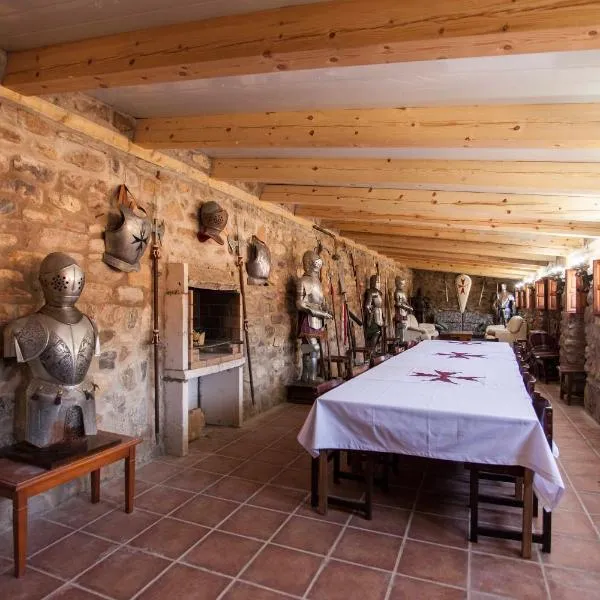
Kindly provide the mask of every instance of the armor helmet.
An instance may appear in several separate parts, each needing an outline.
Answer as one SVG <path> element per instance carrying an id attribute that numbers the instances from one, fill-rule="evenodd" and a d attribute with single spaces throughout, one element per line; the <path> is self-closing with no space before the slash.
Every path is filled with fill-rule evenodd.
<path id="1" fill-rule="evenodd" d="M 375 274 L 370 277 L 370 288 L 372 288 L 379 289 L 381 284 L 380 281 L 380 276 L 377 274 Z"/>
<path id="2" fill-rule="evenodd" d="M 219 234 L 224 230 L 228 220 L 228 212 L 220 206 L 217 202 L 210 201 L 202 204 L 199 212 L 200 230 L 197 237 L 202 242 L 212 239 L 223 246 L 224 242 Z"/>
<path id="3" fill-rule="evenodd" d="M 85 273 L 74 259 L 65 253 L 55 252 L 46 256 L 40 266 L 39 278 L 44 295 L 47 304 L 56 307 L 69 307 L 74 305 L 81 295 L 85 282 Z"/>
<path id="4" fill-rule="evenodd" d="M 404 278 L 400 276 L 396 276 L 395 279 L 395 283 L 396 287 L 400 289 L 404 289 L 406 285 L 406 282 Z"/>
<path id="5" fill-rule="evenodd" d="M 313 250 L 309 250 L 304 253 L 302 260 L 303 267 L 306 273 L 316 272 L 320 271 L 323 265 L 323 261 L 319 254 Z"/>
<path id="6" fill-rule="evenodd" d="M 259 238 L 253 235 L 250 248 L 250 257 L 246 264 L 246 268 L 249 276 L 248 283 L 254 285 L 268 285 L 268 279 L 271 268 L 271 257 L 269 249 Z"/>

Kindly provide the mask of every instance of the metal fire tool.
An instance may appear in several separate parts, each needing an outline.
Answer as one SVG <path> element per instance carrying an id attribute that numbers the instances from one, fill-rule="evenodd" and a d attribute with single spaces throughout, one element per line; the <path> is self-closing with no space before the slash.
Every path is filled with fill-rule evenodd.
<path id="1" fill-rule="evenodd" d="M 160 361 L 159 352 L 160 339 L 159 320 L 159 261 L 161 257 L 161 246 L 165 228 L 164 221 L 159 221 L 155 218 L 152 223 L 152 241 L 153 239 L 151 254 L 152 258 L 153 300 L 153 329 L 152 340 L 154 359 L 154 384 L 155 416 L 155 431 L 156 441 L 159 442 L 160 424 L 160 376 L 159 365 Z"/>

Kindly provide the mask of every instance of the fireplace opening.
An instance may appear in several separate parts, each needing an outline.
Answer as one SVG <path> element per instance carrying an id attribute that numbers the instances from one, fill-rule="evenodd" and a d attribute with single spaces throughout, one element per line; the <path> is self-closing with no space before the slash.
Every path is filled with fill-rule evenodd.
<path id="1" fill-rule="evenodd" d="M 221 290 L 201 288 L 190 288 L 192 292 L 191 298 L 192 304 L 190 312 L 192 319 L 193 345 L 194 353 L 198 355 L 207 353 L 216 354 L 230 354 L 239 352 L 241 340 L 240 293 L 233 290 Z"/>

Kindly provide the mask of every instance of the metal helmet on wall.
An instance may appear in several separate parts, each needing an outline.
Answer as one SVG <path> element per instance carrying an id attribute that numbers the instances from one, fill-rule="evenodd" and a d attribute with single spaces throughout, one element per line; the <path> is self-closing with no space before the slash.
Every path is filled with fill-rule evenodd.
<path id="1" fill-rule="evenodd" d="M 253 234 L 250 244 L 249 257 L 246 266 L 248 277 L 248 283 L 252 285 L 268 285 L 268 279 L 271 269 L 271 255 L 269 249 L 266 244 Z"/>
<path id="2" fill-rule="evenodd" d="M 200 229 L 197 235 L 199 241 L 204 242 L 211 239 L 222 245 L 225 243 L 220 234 L 228 223 L 228 213 L 216 201 L 210 201 L 203 204 L 200 208 L 199 213 Z"/>

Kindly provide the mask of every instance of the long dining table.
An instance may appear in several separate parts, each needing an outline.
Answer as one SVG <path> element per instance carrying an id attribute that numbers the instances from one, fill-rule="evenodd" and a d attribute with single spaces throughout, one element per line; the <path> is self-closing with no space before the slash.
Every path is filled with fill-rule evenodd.
<path id="1" fill-rule="evenodd" d="M 512 347 L 506 342 L 426 340 L 318 397 L 298 435 L 298 441 L 315 458 L 320 457 L 319 506 L 322 513 L 327 511 L 327 452 L 333 450 L 351 450 L 416 456 L 460 462 L 496 465 L 518 465 L 526 468 L 524 495 L 525 509 L 531 509 L 532 488 L 545 510 L 553 510 L 558 504 L 565 489 L 554 453 L 550 448 L 523 381 Z"/>

